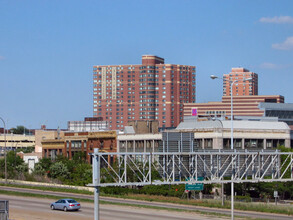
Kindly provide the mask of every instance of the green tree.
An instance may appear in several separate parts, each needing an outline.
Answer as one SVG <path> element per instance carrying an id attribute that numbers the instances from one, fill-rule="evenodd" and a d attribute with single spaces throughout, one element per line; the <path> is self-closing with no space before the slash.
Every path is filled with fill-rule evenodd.
<path id="1" fill-rule="evenodd" d="M 48 172 L 50 167 L 52 164 L 52 162 L 50 158 L 43 158 L 39 161 L 38 165 L 39 163 L 39 167 L 40 165 L 42 169 L 46 172 Z"/>
<path id="2" fill-rule="evenodd" d="M 13 167 L 11 166 L 15 167 L 24 163 L 23 159 L 19 156 L 17 155 L 15 151 L 8 151 L 7 154 L 7 165 L 11 167 Z"/>
<path id="3" fill-rule="evenodd" d="M 25 127 L 21 125 L 20 125 L 15 128 L 11 128 L 10 131 L 11 133 L 18 134 L 29 134 L 29 129 L 28 129 Z"/>
<path id="4" fill-rule="evenodd" d="M 15 177 L 18 173 L 25 172 L 26 172 L 26 169 L 17 169 L 15 168 L 21 166 L 25 167 L 23 159 L 18 156 L 15 151 L 8 151 L 7 154 L 6 158 L 7 162 L 7 177 L 10 178 L 15 178 Z M 0 162 L 0 173 L 1 177 L 4 177 L 5 175 L 5 159 L 1 159 Z"/>
<path id="5" fill-rule="evenodd" d="M 22 163 L 24 164 L 21 164 L 15 167 L 16 171 L 19 173 L 27 173 L 28 171 L 28 164 Z"/>
<path id="6" fill-rule="evenodd" d="M 34 152 L 35 148 L 36 147 L 32 146 L 30 147 L 23 148 L 19 148 L 15 151 L 17 152 L 30 153 Z"/>
<path id="7" fill-rule="evenodd" d="M 50 167 L 50 169 L 49 176 L 53 178 L 64 179 L 68 177 L 69 175 L 68 169 L 67 169 L 66 165 L 65 165 L 61 162 L 57 162 L 53 164 Z"/>
<path id="8" fill-rule="evenodd" d="M 46 171 L 45 170 L 40 163 L 37 163 L 37 165 L 36 163 L 33 171 L 33 174 L 37 175 L 41 175 L 41 176 L 45 175 Z"/>
<path id="9" fill-rule="evenodd" d="M 4 159 L 0 159 L 0 177 L 3 178 L 5 177 L 5 163 Z"/>
<path id="10" fill-rule="evenodd" d="M 70 173 L 74 173 L 76 171 L 77 165 L 82 164 L 87 164 L 86 160 L 85 159 L 85 152 L 76 152 L 71 160 L 66 157 L 62 156 L 63 155 L 57 156 L 56 162 L 61 162 L 66 165 L 67 168 Z"/>
<path id="11" fill-rule="evenodd" d="M 70 184 L 78 185 L 82 185 L 84 186 L 92 182 L 92 166 L 89 164 L 85 163 L 81 163 L 76 165 L 74 172 L 73 172 L 70 174 L 71 178 L 70 178 L 72 183 Z"/>
<path id="12" fill-rule="evenodd" d="M 78 163 L 85 162 L 86 158 L 86 152 L 76 152 L 73 157 L 72 159 L 75 161 L 80 162 Z"/>

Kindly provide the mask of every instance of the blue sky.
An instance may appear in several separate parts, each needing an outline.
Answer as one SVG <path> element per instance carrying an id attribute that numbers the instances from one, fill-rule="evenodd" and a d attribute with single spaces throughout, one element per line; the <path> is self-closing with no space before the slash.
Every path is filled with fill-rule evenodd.
<path id="1" fill-rule="evenodd" d="M 209 79 L 210 74 L 220 75 L 230 72 L 232 67 L 244 67 L 259 74 L 259 95 L 284 95 L 286 102 L 293 103 L 292 87 L 293 75 L 293 0 L 254 0 L 246 1 L 222 0 L 205 1 L 193 0 L 107 0 L 102 1 L 72 0 L 38 0 L 33 1 L 13 0 L 0 0 L 0 116 L 7 121 L 7 127 L 23 125 L 29 128 L 39 128 L 41 124 L 45 124 L 50 128 L 66 128 L 68 120 L 81 120 L 86 116 L 92 116 L 92 65 L 123 64 L 140 64 L 142 54 L 153 54 L 163 57 L 167 63 L 193 65 L 197 66 L 197 102 L 220 101 L 222 94 L 222 82 Z"/>

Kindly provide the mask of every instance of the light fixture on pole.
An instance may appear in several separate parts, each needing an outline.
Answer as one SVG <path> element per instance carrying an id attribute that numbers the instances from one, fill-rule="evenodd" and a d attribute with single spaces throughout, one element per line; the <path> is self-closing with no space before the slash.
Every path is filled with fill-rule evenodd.
<path id="1" fill-rule="evenodd" d="M 220 78 L 214 75 L 211 75 L 210 77 L 211 79 L 215 79 Z M 222 79 L 222 78 L 221 77 L 221 79 Z"/>
<path id="2" fill-rule="evenodd" d="M 4 152 L 5 168 L 5 182 L 7 185 L 7 156 L 6 141 L 6 125 L 4 119 L 0 117 L 0 119 L 3 123 L 4 127 Z"/>
<path id="3" fill-rule="evenodd" d="M 210 78 L 214 80 L 215 79 L 221 79 L 224 81 L 228 81 L 230 84 L 231 103 L 231 116 L 230 114 L 231 120 L 231 149 L 233 152 L 234 148 L 233 130 L 233 117 L 234 119 L 233 112 L 233 87 L 234 83 L 241 81 L 243 82 L 248 81 L 252 81 L 252 78 L 245 79 L 245 78 L 237 80 L 231 81 L 225 79 L 217 76 L 215 75 L 211 75 Z M 232 167 L 231 185 L 231 219 L 234 220 L 234 183 L 233 181 L 234 177 L 233 162 L 234 164 L 233 157 L 232 158 L 232 163 L 231 161 Z"/>

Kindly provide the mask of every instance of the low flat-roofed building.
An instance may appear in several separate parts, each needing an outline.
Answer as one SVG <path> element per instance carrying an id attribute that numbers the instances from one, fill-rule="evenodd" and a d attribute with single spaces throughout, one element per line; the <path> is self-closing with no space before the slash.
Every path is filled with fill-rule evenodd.
<path id="1" fill-rule="evenodd" d="M 80 152 L 84 152 L 87 161 L 91 163 L 91 158 L 89 153 L 93 153 L 95 148 L 99 148 L 100 152 L 116 152 L 116 146 L 117 146 L 116 142 L 117 138 L 116 131 L 108 131 L 86 132 L 71 132 L 67 131 L 69 132 L 64 132 L 64 137 L 59 139 L 45 139 L 42 141 L 43 151 L 43 157 L 47 157 L 52 159 L 52 160 L 56 159 L 57 155 L 62 155 L 70 159 L 72 159 L 76 153 Z M 113 158 L 108 158 L 109 162 L 113 162 Z"/>
<path id="2" fill-rule="evenodd" d="M 260 110 L 264 111 L 264 116 L 269 117 L 277 117 L 279 121 L 281 121 L 285 122 L 289 125 L 292 126 L 293 124 L 293 103 L 259 103 L 259 106 L 258 106 Z"/>
<path id="3" fill-rule="evenodd" d="M 215 119 L 214 121 L 207 118 L 201 118 L 190 116 L 184 118 L 184 122 L 181 122 L 176 129 L 156 134 L 144 133 L 146 134 L 137 134 L 132 130 L 126 128 L 124 133 L 117 136 L 117 152 L 187 152 L 191 152 L 205 149 L 209 150 L 214 149 L 218 149 L 231 150 L 231 121 Z M 234 149 L 242 150 L 244 149 L 251 150 L 276 149 L 279 145 L 283 145 L 286 147 L 290 147 L 290 128 L 286 123 L 277 121 L 279 120 L 275 117 L 252 117 L 238 116 L 239 120 L 234 120 L 233 125 Z"/>
<path id="4" fill-rule="evenodd" d="M 128 126 L 124 126 L 124 131 L 119 133 L 117 137 L 117 152 L 158 152 L 159 144 L 162 138 L 162 134 L 158 130 L 159 126 L 159 122 L 156 120 L 146 120 L 148 121 L 140 120 L 133 120 L 128 122 Z"/>
<path id="5" fill-rule="evenodd" d="M 6 144 L 6 148 L 9 150 L 12 149 L 22 148 L 33 147 L 35 146 L 35 136 L 33 135 L 29 135 L 17 134 L 9 133 L 5 135 L 3 134 L 0 134 L 0 149 L 4 150 Z M 6 135 L 6 142 L 5 144 L 5 137 Z"/>
<path id="6" fill-rule="evenodd" d="M 284 97 L 279 95 L 273 95 L 265 96 L 254 95 L 250 96 L 237 96 L 233 97 L 233 116 L 265 116 L 265 111 L 259 107 L 259 103 L 284 103 Z M 231 116 L 231 96 L 223 96 L 221 102 L 194 103 L 184 103 L 184 108 L 183 112 L 184 116 L 192 116 L 196 115 L 200 117 L 206 117 L 211 116 L 209 117 Z"/>
<path id="7" fill-rule="evenodd" d="M 246 149 L 250 150 L 257 149 L 274 149 L 281 145 L 290 148 L 290 128 L 286 123 L 274 121 L 260 121 L 238 120 L 233 120 L 233 135 L 234 149 Z M 200 149 L 231 149 L 231 121 L 227 120 L 208 120 L 204 121 L 190 120 L 185 120 L 184 122 L 180 123 L 176 129 L 176 132 L 193 132 L 195 145 Z"/>
<path id="8" fill-rule="evenodd" d="M 17 154 L 24 160 L 24 162 L 28 164 L 29 172 L 30 174 L 34 170 L 35 164 L 39 162 L 39 161 L 42 157 L 42 153 L 38 153 L 32 152 L 34 153 L 24 153 L 21 155 Z"/>
<path id="9" fill-rule="evenodd" d="M 159 144 L 159 143 L 162 139 L 162 135 L 161 133 L 153 134 L 149 133 L 147 134 L 119 134 L 117 137 L 117 152 L 158 152 Z"/>

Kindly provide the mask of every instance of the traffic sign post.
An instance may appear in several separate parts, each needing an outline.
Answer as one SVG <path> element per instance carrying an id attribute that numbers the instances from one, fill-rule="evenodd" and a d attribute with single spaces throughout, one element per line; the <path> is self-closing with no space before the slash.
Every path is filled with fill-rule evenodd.
<path id="1" fill-rule="evenodd" d="M 203 185 L 204 185 L 203 183 L 199 183 L 191 184 L 187 183 L 186 185 L 185 183 L 185 190 L 191 190 L 202 191 L 203 189 Z M 204 179 L 203 177 L 199 177 L 198 176 L 197 181 L 203 181 Z M 189 178 L 186 180 L 189 181 Z"/>
<path id="2" fill-rule="evenodd" d="M 275 203 L 275 205 L 277 205 L 278 193 L 278 191 L 274 191 Z"/>

